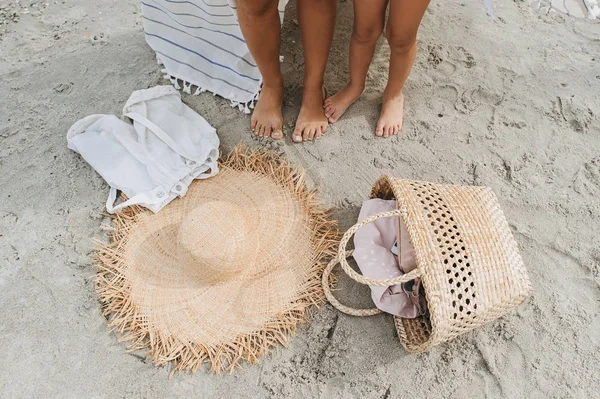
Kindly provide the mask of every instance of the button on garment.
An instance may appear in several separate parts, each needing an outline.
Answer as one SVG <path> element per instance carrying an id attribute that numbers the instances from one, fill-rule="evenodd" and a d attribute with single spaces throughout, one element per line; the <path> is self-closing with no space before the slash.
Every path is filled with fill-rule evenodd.
<path id="1" fill-rule="evenodd" d="M 130 205 L 140 205 L 157 212 L 176 197 L 185 195 L 188 187 L 194 179 L 203 179 L 211 177 L 218 173 L 219 140 L 214 129 L 205 119 L 182 102 L 179 92 L 170 86 L 160 86 L 134 92 L 125 105 L 123 113 L 132 123 L 126 122 L 112 115 L 94 115 L 86 117 L 73 125 L 67 135 L 68 147 L 77 152 L 104 178 L 111 187 L 106 207 L 111 214 Z M 115 205 L 118 191 L 122 191 L 129 199 L 125 202 Z"/>

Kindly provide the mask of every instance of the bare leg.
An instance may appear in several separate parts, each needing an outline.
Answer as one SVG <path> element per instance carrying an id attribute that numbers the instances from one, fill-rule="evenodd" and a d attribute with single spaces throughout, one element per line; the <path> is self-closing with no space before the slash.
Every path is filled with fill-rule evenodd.
<path id="1" fill-rule="evenodd" d="M 382 112 L 376 128 L 376 135 L 386 137 L 396 134 L 401 130 L 403 120 L 404 98 L 402 90 L 414 63 L 417 51 L 416 37 L 419 26 L 430 0 L 390 0 L 390 9 L 386 34 L 391 51 L 388 83 L 384 93 Z"/>
<path id="2" fill-rule="evenodd" d="M 279 17 L 277 0 L 237 0 L 238 16 L 241 29 L 249 49 L 256 62 L 263 79 L 263 84 L 260 96 L 251 118 L 251 128 L 258 137 L 270 137 L 280 140 L 283 136 L 283 118 L 282 114 L 283 86 L 283 79 L 279 65 L 281 25 Z"/>
<path id="3" fill-rule="evenodd" d="M 298 0 L 298 16 L 302 37 L 304 51 L 305 67 L 302 105 L 292 137 L 295 142 L 307 141 L 320 138 L 325 132 L 328 126 L 328 122 L 323 109 L 324 93 L 323 95 L 324 74 L 333 36 L 337 0 Z"/>
<path id="4" fill-rule="evenodd" d="M 364 91 L 367 73 L 375 51 L 377 41 L 383 32 L 385 21 L 385 11 L 389 0 L 354 0 L 354 23 L 350 46 L 349 64 L 350 68 L 350 80 L 346 87 L 325 101 L 325 113 L 330 123 L 334 123 L 340 118 L 350 105 L 356 101 Z"/>

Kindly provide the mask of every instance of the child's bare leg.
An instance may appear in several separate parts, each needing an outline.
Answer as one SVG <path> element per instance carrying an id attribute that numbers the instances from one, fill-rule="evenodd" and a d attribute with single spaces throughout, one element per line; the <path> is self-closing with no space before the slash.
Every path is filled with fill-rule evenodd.
<path id="1" fill-rule="evenodd" d="M 324 73 L 333 37 L 336 8 L 336 0 L 298 0 L 298 18 L 302 36 L 302 42 L 304 50 L 305 67 L 302 105 L 292 137 L 295 142 L 307 141 L 320 138 L 325 132 L 328 126 L 328 122 L 323 109 L 324 97 L 323 93 Z"/>
<path id="2" fill-rule="evenodd" d="M 390 0 L 390 9 L 386 34 L 391 51 L 391 55 L 388 82 L 384 94 L 382 111 L 376 129 L 376 136 L 389 137 L 400 132 L 403 121 L 404 97 L 402 91 L 415 60 L 417 51 L 416 39 L 418 28 L 429 3 L 429 0 Z"/>
<path id="3" fill-rule="evenodd" d="M 261 93 L 251 119 L 251 128 L 258 137 L 270 137 L 280 140 L 283 136 L 282 102 L 283 98 L 283 79 L 279 65 L 281 25 L 279 17 L 277 0 L 237 0 L 238 16 L 241 29 L 249 49 L 256 62 L 263 79 L 263 84 Z"/>
<path id="4" fill-rule="evenodd" d="M 350 68 L 350 79 L 346 87 L 325 101 L 325 113 L 331 123 L 335 122 L 340 118 L 350 105 L 358 99 L 364 90 L 367 73 L 376 48 L 376 42 L 383 32 L 385 24 L 385 11 L 389 0 L 354 0 L 354 23 L 350 46 L 349 64 Z"/>

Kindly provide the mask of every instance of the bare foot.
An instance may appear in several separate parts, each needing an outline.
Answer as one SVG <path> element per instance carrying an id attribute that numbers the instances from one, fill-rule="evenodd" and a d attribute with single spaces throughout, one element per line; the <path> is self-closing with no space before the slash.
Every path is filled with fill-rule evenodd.
<path id="1" fill-rule="evenodd" d="M 251 118 L 251 126 L 252 130 L 257 137 L 270 137 L 279 141 L 283 136 L 283 118 L 282 113 L 283 85 L 269 86 L 263 85 L 258 101 Z"/>
<path id="2" fill-rule="evenodd" d="M 388 96 L 384 93 L 383 105 L 379 120 L 376 129 L 376 136 L 383 137 L 389 137 L 397 134 L 400 132 L 403 122 L 404 95 L 403 95 L 402 90 L 398 95 L 392 96 Z"/>
<path id="3" fill-rule="evenodd" d="M 354 102 L 358 100 L 364 90 L 364 87 L 356 87 L 350 84 L 347 85 L 347 86 L 332 96 L 326 99 L 324 104 L 325 114 L 331 124 L 332 123 L 336 122 Z"/>
<path id="4" fill-rule="evenodd" d="M 301 108 L 292 137 L 294 142 L 310 141 L 318 139 L 326 132 L 328 125 L 328 121 L 323 109 L 324 94 L 322 89 L 307 89 L 305 88 L 303 92 L 303 99 Z"/>

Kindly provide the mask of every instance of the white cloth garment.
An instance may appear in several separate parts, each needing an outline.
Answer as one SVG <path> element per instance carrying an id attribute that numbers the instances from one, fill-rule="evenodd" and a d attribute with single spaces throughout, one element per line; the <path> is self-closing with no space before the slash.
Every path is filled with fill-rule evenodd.
<path id="1" fill-rule="evenodd" d="M 196 94 L 209 91 L 232 101 L 232 104 L 249 113 L 249 107 L 257 97 L 262 83 L 262 78 L 254 60 L 250 53 L 242 34 L 237 17 L 235 0 L 193 0 L 189 1 L 169 0 L 141 0 L 144 32 L 148 44 L 156 52 L 158 61 L 164 65 L 167 76 L 176 88 L 180 88 L 178 80 L 182 81 L 184 91 L 191 94 L 191 85 L 197 86 Z M 289 0 L 279 0 L 278 7 L 281 21 L 283 21 L 285 6 Z"/>
<path id="2" fill-rule="evenodd" d="M 172 200 L 185 194 L 190 183 L 195 179 L 204 179 L 214 176 L 218 171 L 219 140 L 214 129 L 198 114 L 183 103 L 179 92 L 171 86 L 160 86 L 134 92 L 126 103 L 123 115 L 133 121 L 133 125 L 122 120 L 113 115 L 91 115 L 75 123 L 67 133 L 68 147 L 77 152 L 102 176 L 111 187 L 106 206 L 110 214 L 131 205 L 142 205 L 156 213 Z M 115 205 L 118 191 L 122 191 L 129 198 L 125 202 Z"/>
<path id="3" fill-rule="evenodd" d="M 356 232 L 354 241 L 355 247 L 353 256 L 364 276 L 375 279 L 387 279 L 397 277 L 416 268 L 416 262 L 409 234 L 401 220 L 397 217 L 379 219 L 362 227 Z M 414 284 L 404 283 L 412 288 L 408 289 L 401 284 L 388 287 L 382 287 L 370 286 L 372 299 L 377 308 L 385 312 L 404 318 L 415 318 L 424 311 L 424 306 L 419 302 L 418 293 L 418 284 L 416 288 L 417 294 L 412 291 Z M 363 202 L 359 216 L 359 221 L 375 214 L 392 210 L 397 208 L 397 203 L 393 200 L 372 199 Z M 397 239 L 398 243 L 398 257 L 392 254 L 391 249 Z"/>
<path id="4" fill-rule="evenodd" d="M 484 2 L 486 6 L 488 13 L 491 17 L 495 19 L 495 16 L 493 10 L 493 0 L 484 0 Z"/>

